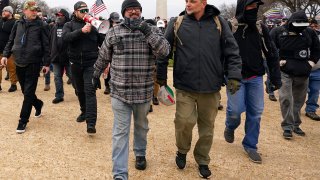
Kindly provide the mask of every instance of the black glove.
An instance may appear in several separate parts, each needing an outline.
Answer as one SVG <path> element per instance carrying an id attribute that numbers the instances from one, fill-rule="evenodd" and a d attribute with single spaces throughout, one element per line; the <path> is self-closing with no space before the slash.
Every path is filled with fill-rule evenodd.
<path id="1" fill-rule="evenodd" d="M 280 83 L 275 84 L 271 82 L 267 83 L 268 82 L 265 82 L 266 88 L 265 90 L 267 94 L 271 93 L 281 88 L 282 84 L 280 80 Z"/>
<path id="2" fill-rule="evenodd" d="M 165 80 L 158 79 L 157 78 L 156 83 L 160 85 L 160 87 L 163 86 L 167 86 L 167 81 Z"/>
<path id="3" fill-rule="evenodd" d="M 146 21 L 142 21 L 137 28 L 139 30 L 145 35 L 147 36 L 151 34 L 151 28 L 147 22 Z"/>
<path id="4" fill-rule="evenodd" d="M 229 79 L 227 85 L 227 90 L 229 90 L 231 94 L 232 95 L 236 93 L 240 88 L 241 84 L 239 80 L 231 79 Z"/>
<path id="5" fill-rule="evenodd" d="M 93 77 L 92 80 L 92 84 L 96 91 L 98 88 L 101 89 L 101 85 L 100 80 L 101 79 Z"/>

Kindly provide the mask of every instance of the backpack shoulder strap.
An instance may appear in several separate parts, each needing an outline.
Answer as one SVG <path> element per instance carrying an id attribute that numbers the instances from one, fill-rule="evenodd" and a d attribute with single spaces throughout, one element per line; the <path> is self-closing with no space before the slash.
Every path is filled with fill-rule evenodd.
<path id="1" fill-rule="evenodd" d="M 176 49 L 176 44 L 177 38 L 182 46 L 183 44 L 181 40 L 178 36 L 178 31 L 180 27 L 184 17 L 183 15 L 179 16 L 178 15 L 176 22 L 174 24 L 174 33 L 175 37 L 174 38 L 173 51 L 177 50 Z"/>
<path id="2" fill-rule="evenodd" d="M 220 20 L 218 16 L 214 16 L 213 18 L 215 23 L 216 23 L 218 31 L 219 31 L 220 37 L 222 33 L 222 26 Z"/>

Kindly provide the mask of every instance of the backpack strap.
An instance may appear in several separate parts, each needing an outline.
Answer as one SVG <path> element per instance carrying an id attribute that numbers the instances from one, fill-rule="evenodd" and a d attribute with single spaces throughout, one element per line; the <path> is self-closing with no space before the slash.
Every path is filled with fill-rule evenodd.
<path id="1" fill-rule="evenodd" d="M 178 36 L 178 31 L 183 20 L 184 16 L 182 15 L 180 16 L 178 16 L 176 22 L 174 24 L 174 33 L 175 37 L 174 38 L 173 51 L 176 51 L 176 44 L 177 38 L 182 46 L 183 44 L 181 40 Z"/>
<path id="2" fill-rule="evenodd" d="M 222 33 L 222 26 L 220 20 L 218 16 L 214 16 L 213 18 L 215 23 L 217 26 L 217 27 L 218 30 L 221 37 Z"/>

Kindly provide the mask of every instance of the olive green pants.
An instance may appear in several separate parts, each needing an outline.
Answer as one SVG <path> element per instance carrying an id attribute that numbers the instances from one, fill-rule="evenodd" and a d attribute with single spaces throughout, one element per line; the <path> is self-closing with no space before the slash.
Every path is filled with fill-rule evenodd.
<path id="1" fill-rule="evenodd" d="M 180 153 L 187 154 L 191 148 L 192 134 L 193 128 L 197 122 L 199 138 L 195 146 L 194 151 L 194 156 L 197 163 L 203 165 L 208 165 L 210 161 L 209 153 L 213 142 L 214 126 L 215 119 L 217 115 L 219 102 L 220 98 L 220 92 L 212 93 L 193 93 L 176 89 L 176 112 L 174 121 L 175 125 L 176 145 Z"/>

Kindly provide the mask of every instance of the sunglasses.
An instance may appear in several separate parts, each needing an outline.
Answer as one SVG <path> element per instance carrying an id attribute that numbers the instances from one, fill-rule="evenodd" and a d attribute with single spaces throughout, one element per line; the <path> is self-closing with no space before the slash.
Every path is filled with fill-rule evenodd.
<path id="1" fill-rule="evenodd" d="M 81 12 L 79 13 L 88 13 L 89 11 L 89 9 L 82 9 L 77 11 Z"/>
<path id="2" fill-rule="evenodd" d="M 136 12 L 140 12 L 141 11 L 140 7 L 128 7 L 130 8 L 126 8 L 126 11 L 130 13 L 134 12 L 132 11 L 134 10 Z"/>

